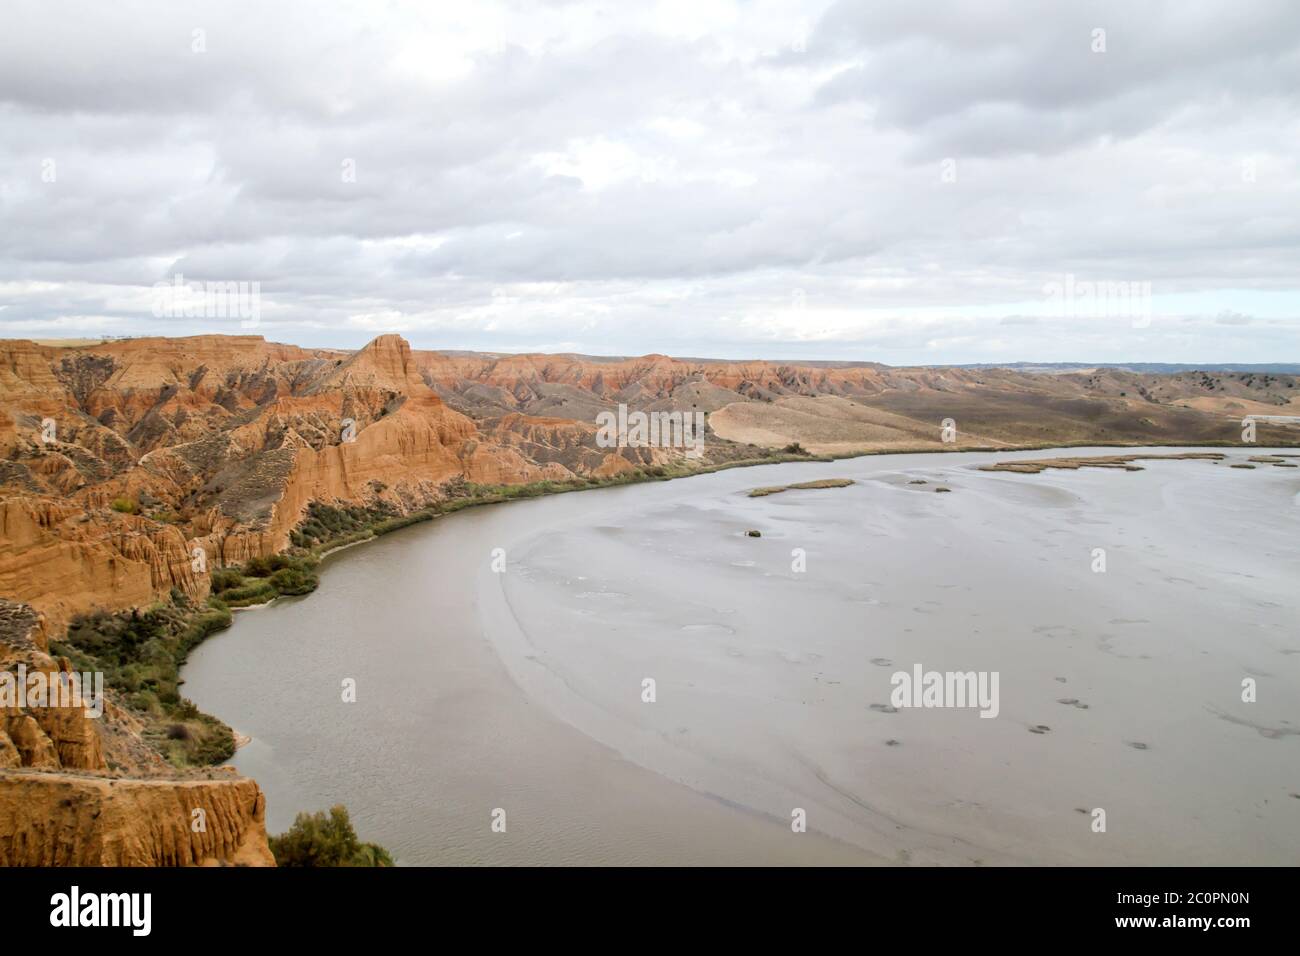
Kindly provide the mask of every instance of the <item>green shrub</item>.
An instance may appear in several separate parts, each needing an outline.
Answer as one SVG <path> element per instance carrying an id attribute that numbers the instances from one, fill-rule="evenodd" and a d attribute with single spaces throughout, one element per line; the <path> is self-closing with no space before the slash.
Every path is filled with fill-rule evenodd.
<path id="1" fill-rule="evenodd" d="M 254 579 L 239 587 L 221 592 L 220 599 L 229 606 L 234 608 L 250 606 L 254 604 L 265 603 L 279 595 L 274 586 L 266 579 Z"/>
<path id="2" fill-rule="evenodd" d="M 237 569 L 215 569 L 211 575 L 211 588 L 213 592 L 219 592 L 243 586 L 244 580 L 242 575 Z"/>
<path id="3" fill-rule="evenodd" d="M 287 567 L 276 571 L 270 576 L 270 583 L 281 595 L 299 595 L 309 593 L 315 589 L 318 583 L 318 578 L 309 572 L 298 568 Z"/>
<path id="4" fill-rule="evenodd" d="M 234 607 L 239 608 L 268 602 L 281 595 L 298 595 L 308 593 L 316 588 L 318 579 L 315 573 L 316 559 L 309 555 L 278 554 L 267 557 L 253 557 L 240 568 L 225 568 L 212 572 L 211 583 L 213 597 L 221 608 Z"/>
<path id="5" fill-rule="evenodd" d="M 189 651 L 209 635 L 230 625 L 230 611 L 221 606 L 192 607 L 187 598 L 184 604 L 172 603 L 114 614 L 99 612 L 75 618 L 62 641 L 51 642 L 52 652 L 69 658 L 77 671 L 102 671 L 106 687 L 120 695 L 120 700 L 144 722 L 143 738 L 174 765 L 182 767 L 218 763 L 229 758 L 234 752 L 233 732 L 223 722 L 203 713 L 179 694 L 179 669 Z"/>
<path id="6" fill-rule="evenodd" d="M 135 501 L 125 498 L 119 498 L 112 501 L 111 506 L 114 511 L 133 515 L 139 513 L 139 506 Z"/>
<path id="7" fill-rule="evenodd" d="M 312 550 L 323 550 L 368 537 L 370 530 L 380 523 L 401 518 L 395 508 L 387 503 L 381 501 L 369 506 L 353 505 L 339 507 L 316 502 L 309 504 L 307 515 L 290 536 L 295 547 Z"/>
<path id="8" fill-rule="evenodd" d="M 269 845 L 279 867 L 391 867 L 393 863 L 390 853 L 374 843 L 362 843 L 356 835 L 345 806 L 336 805 L 327 813 L 299 813 L 290 829 L 284 833 L 270 838 Z"/>

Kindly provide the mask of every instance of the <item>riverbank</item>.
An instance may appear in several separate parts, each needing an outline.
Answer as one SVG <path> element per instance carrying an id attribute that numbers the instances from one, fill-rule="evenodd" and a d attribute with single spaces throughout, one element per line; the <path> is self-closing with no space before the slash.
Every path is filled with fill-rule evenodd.
<path id="1" fill-rule="evenodd" d="M 295 546 L 283 554 L 302 562 L 298 567 L 313 572 L 317 562 L 340 551 L 395 531 L 469 508 L 545 496 L 693 477 L 735 469 L 787 463 L 821 463 L 887 455 L 953 454 L 1061 450 L 1077 448 L 1176 448 L 1193 447 L 1180 443 L 1075 442 L 1062 444 L 1042 443 L 1007 446 L 918 447 L 901 449 L 867 449 L 848 453 L 824 454 L 777 452 L 762 457 L 741 459 L 699 466 L 683 462 L 631 471 L 617 476 L 490 486 L 463 483 L 461 492 L 432 507 L 401 514 L 383 510 L 373 511 L 362 506 L 345 506 L 344 511 L 353 513 L 347 533 L 326 537 L 302 536 L 302 530 L 294 531 Z M 263 587 L 259 595 L 243 596 L 235 602 L 223 601 L 234 610 L 266 604 L 281 596 L 308 593 L 314 584 L 304 590 Z M 1225 442 L 1205 442 L 1195 446 L 1251 449 L 1257 446 Z M 313 502 L 312 508 L 337 512 L 341 510 Z M 1269 446 L 1277 448 L 1300 448 L 1300 442 Z M 309 525 L 313 521 L 310 510 L 302 525 Z M 243 573 L 238 566 L 232 571 Z M 356 521 L 355 513 L 363 517 Z"/>
<path id="2" fill-rule="evenodd" d="M 572 495 L 522 502 L 515 508 L 468 510 L 454 530 L 381 537 L 365 549 L 351 549 L 325 569 L 332 580 L 307 601 L 289 598 L 197 650 L 185 675 L 197 704 L 218 713 L 247 714 L 240 727 L 255 738 L 232 762 L 240 771 L 257 777 L 267 789 L 272 814 L 340 801 L 354 808 L 358 827 L 407 862 L 536 862 L 544 844 L 552 862 L 607 860 L 634 862 L 666 858 L 701 861 L 706 846 L 714 861 L 745 861 L 730 841 L 736 831 L 720 818 L 702 828 L 729 834 L 701 840 L 692 806 L 731 807 L 724 820 L 757 822 L 758 844 L 780 859 L 808 848 L 787 844 L 789 807 L 755 807 L 753 800 L 719 790 L 711 780 L 663 763 L 656 747 L 704 744 L 704 725 L 678 719 L 640 743 L 624 735 L 625 724 L 678 713 L 683 689 L 667 692 L 660 671 L 660 704 L 648 709 L 639 700 L 642 667 L 623 675 L 633 692 L 626 705 L 639 716 L 615 719 L 599 708 L 590 715 L 570 712 L 575 685 L 589 701 L 591 680 L 605 693 L 623 685 L 625 679 L 583 677 L 567 651 L 557 659 L 554 643 L 595 612 L 594 644 L 576 659 L 596 666 L 634 647 L 661 658 L 676 634 L 700 648 L 726 638 L 727 618 L 683 621 L 653 628 L 653 638 L 608 637 L 643 625 L 645 611 L 621 613 L 613 630 L 601 616 L 602 601 L 651 600 L 661 586 L 643 545 L 636 557 L 650 576 L 634 587 L 597 587 L 608 562 L 595 542 L 588 541 L 560 562 L 578 590 L 593 592 L 559 620 L 549 598 L 546 611 L 515 609 L 532 632 L 516 647 L 501 644 L 505 631 L 481 619 L 499 606 L 495 595 L 502 586 L 523 587 L 539 570 L 525 538 L 544 529 L 549 541 L 591 531 L 602 541 L 615 523 L 646 529 L 633 538 L 684 544 L 720 540 L 688 516 L 710 514 L 733 490 L 744 494 L 755 482 L 715 473 L 689 485 L 608 489 L 590 502 Z M 854 506 L 850 514 L 906 514 L 977 507 L 970 462 L 937 455 L 897 456 L 896 462 L 846 472 L 844 463 L 771 469 L 761 480 L 830 477 L 841 472 L 859 479 L 852 489 L 752 499 L 775 517 L 802 512 L 807 498 L 817 498 L 840 517 L 810 525 L 807 548 L 815 573 L 804 581 L 815 592 L 826 567 L 815 532 L 844 523 L 845 495 L 872 494 L 883 485 L 902 494 L 886 512 Z M 817 802 L 810 827 L 822 834 L 847 826 L 839 840 L 886 847 L 890 822 L 874 837 L 862 837 L 855 815 L 815 794 L 825 784 L 812 784 L 797 807 Z M 1051 481 L 988 474 L 978 485 L 1016 496 L 1015 513 L 1071 500 Z M 751 547 L 777 549 L 789 574 L 790 534 L 749 515 L 743 524 L 764 527 L 764 537 Z M 1056 753 L 1079 729 L 1051 715 L 1033 714 L 1031 724 L 1051 724 L 1044 754 Z M 826 639 L 825 629 L 786 623 L 787 611 L 770 610 L 766 616 L 781 624 L 782 642 Z M 954 495 L 913 495 L 906 474 L 942 479 L 954 488 Z M 619 812 L 591 806 L 591 795 L 604 793 L 606 772 L 624 780 L 609 791 L 634 822 L 625 822 Z M 871 760 L 913 760 L 929 751 L 906 737 Z M 495 840 L 488 826 L 491 810 L 507 809 L 516 838 Z M 679 601 L 695 592 L 679 590 L 696 574 L 703 587 L 709 573 L 677 557 L 669 563 L 688 575 L 672 589 Z M 824 696 L 857 665 L 829 667 L 817 667 L 832 684 L 808 687 Z M 1134 503 L 1150 508 L 1149 480 L 1127 477 Z M 680 530 L 651 534 L 653 513 L 689 522 Z M 339 678 L 356 680 L 358 703 L 339 705 Z M 802 723 L 797 708 L 779 730 L 761 736 L 777 743 Z M 823 725 L 822 733 L 858 726 L 864 717 L 846 714 Z M 846 568 L 871 559 L 878 547 L 868 534 Z M 1144 758 L 1173 773 L 1162 756 L 1170 748 L 1157 740 Z M 503 548 L 510 568 L 504 575 L 491 572 L 492 549 Z M 884 630 L 903 640 L 907 628 L 933 620 L 889 624 Z M 1224 476 L 1248 483 L 1268 473 L 1223 471 Z M 1106 481 L 1105 473 L 1067 473 L 1070 481 Z M 941 785 L 924 767 L 901 776 Z M 850 786 L 857 798 L 873 804 L 877 781 L 865 792 Z M 780 580 L 765 576 L 760 588 L 743 592 L 761 596 Z M 311 732 L 305 732 L 290 715 L 311 713 Z M 788 611 L 807 616 L 815 609 L 787 599 Z M 1001 857 L 987 847 L 968 856 L 990 862 Z M 1083 717 L 1113 721 L 1113 712 L 1098 718 L 1097 699 Z M 718 773 L 730 764 L 713 758 L 703 763 Z M 922 549 L 934 560 L 945 559 L 943 547 Z M 1206 463 L 1174 462 L 1167 467 L 1210 468 Z M 1046 550 L 1026 549 L 1020 559 L 1032 561 Z M 629 828 L 647 837 L 622 841 Z M 691 679 L 703 690 L 702 675 L 693 667 Z M 538 684 L 538 671 L 558 685 Z M 898 825 L 917 826 L 902 813 Z M 743 633 L 768 627 L 755 621 Z M 1073 680 L 1067 692 L 1083 698 Z M 1032 859 L 1033 850 L 1009 858 Z M 843 788 L 838 772 L 828 779 Z M 814 761 L 825 769 L 826 754 Z"/>
<path id="3" fill-rule="evenodd" d="M 207 615 L 209 609 L 236 611 L 265 606 L 282 597 L 307 595 L 318 587 L 317 566 L 325 558 L 393 532 L 471 508 L 582 491 L 597 490 L 713 474 L 734 469 L 780 464 L 837 462 L 886 455 L 951 455 L 1098 448 L 1185 448 L 1190 446 L 1171 444 L 1136 445 L 1129 443 L 1028 444 L 1014 448 L 988 447 L 919 448 L 902 451 L 865 450 L 860 453 L 828 455 L 784 452 L 700 466 L 685 461 L 605 478 L 539 482 L 516 485 L 486 486 L 460 482 L 446 501 L 405 515 L 353 505 L 340 508 L 314 503 L 294 534 L 300 544 L 281 554 L 246 565 L 213 571 L 213 600 L 208 608 L 196 609 L 196 614 Z M 187 643 L 175 666 L 180 667 L 187 652 L 210 634 L 230 626 L 228 617 L 224 624 L 207 629 L 195 642 Z M 216 764 L 228 758 L 235 748 L 233 731 L 230 745 L 210 750 Z M 1210 443 L 1193 447 L 1228 447 L 1251 451 L 1256 445 Z M 218 718 L 195 711 L 194 718 L 216 726 L 225 726 Z M 341 532 L 319 536 L 303 532 L 315 526 L 321 529 L 342 528 Z M 1276 448 L 1300 447 L 1297 443 L 1269 446 Z"/>

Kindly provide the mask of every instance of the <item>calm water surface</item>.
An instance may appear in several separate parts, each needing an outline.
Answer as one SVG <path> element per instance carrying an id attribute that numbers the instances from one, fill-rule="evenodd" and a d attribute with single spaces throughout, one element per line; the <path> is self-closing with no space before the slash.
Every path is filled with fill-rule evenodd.
<path id="1" fill-rule="evenodd" d="M 1294 863 L 1300 856 L 1300 577 L 1298 470 L 1189 461 L 1145 462 L 1145 471 L 1053 471 L 1034 476 L 978 472 L 977 464 L 1050 452 L 873 456 L 833 463 L 775 465 L 475 509 L 402 531 L 327 558 L 316 594 L 237 614 L 234 627 L 197 648 L 184 672 L 186 695 L 254 739 L 231 762 L 266 790 L 270 830 L 284 830 L 298 811 L 346 803 L 364 838 L 386 844 L 403 863 Z M 998 671 L 1001 710 L 994 720 L 960 709 L 889 709 L 891 675 L 919 663 L 927 670 Z M 856 485 L 749 499 L 753 486 L 844 476 Z M 794 807 L 806 811 L 809 833 L 790 831 Z M 1255 681 L 1257 702 L 1241 702 L 1242 680 Z M 345 678 L 356 680 L 357 702 L 341 701 Z M 490 830 L 494 809 L 506 811 L 506 833 Z M 1091 829 L 1096 808 L 1106 810 L 1106 833 Z M 654 680 L 655 702 L 642 700 L 645 680 Z M 500 547 L 506 572 L 492 570 Z"/>

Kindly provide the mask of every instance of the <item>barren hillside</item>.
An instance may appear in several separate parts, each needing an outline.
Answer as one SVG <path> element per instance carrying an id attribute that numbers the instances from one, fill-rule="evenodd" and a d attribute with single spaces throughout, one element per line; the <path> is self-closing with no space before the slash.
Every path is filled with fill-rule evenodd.
<path id="1" fill-rule="evenodd" d="M 0 595 L 32 604 L 57 628 L 90 607 L 132 607 L 179 590 L 202 599 L 211 569 L 282 551 L 313 502 L 378 505 L 400 515 L 438 501 L 451 479 L 493 485 L 612 476 L 673 461 L 692 467 L 761 456 L 795 441 L 815 453 L 1080 443 L 1163 443 L 1238 442 L 1244 415 L 1292 414 L 1300 394 L 1295 377 L 1255 373 L 1147 374 L 1109 370 L 1047 375 L 997 369 L 948 369 L 681 360 L 659 355 L 615 359 L 562 355 L 487 355 L 413 351 L 399 336 L 383 335 L 355 353 L 300 348 L 246 335 L 137 340 L 59 348 L 27 341 L 0 342 Z M 705 459 L 687 464 L 681 448 L 601 448 L 596 441 L 597 415 L 622 403 L 637 411 L 700 411 L 709 417 Z M 1289 441 L 1300 434 L 1293 426 L 1261 423 L 1258 441 Z M 195 571 L 194 548 L 204 550 L 203 571 Z M 946 444 L 941 429 L 946 418 L 955 426 Z"/>

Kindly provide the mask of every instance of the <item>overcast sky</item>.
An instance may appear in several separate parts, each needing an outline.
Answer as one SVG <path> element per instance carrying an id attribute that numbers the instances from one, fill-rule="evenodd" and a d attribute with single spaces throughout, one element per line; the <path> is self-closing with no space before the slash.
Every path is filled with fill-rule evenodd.
<path id="1" fill-rule="evenodd" d="M 1300 5 L 1293 0 L 1064 2 L 726 2 L 251 2 L 5 0 L 0 10 L 0 336 L 34 338 L 253 331 L 287 343 L 357 347 L 380 332 L 400 332 L 420 348 L 872 360 L 895 364 L 1028 361 L 1300 362 Z M 240 317 L 184 314 L 183 300 L 155 287 L 156 283 L 254 282 Z M 1088 297 L 1089 284 L 1110 284 L 1107 302 Z"/>

